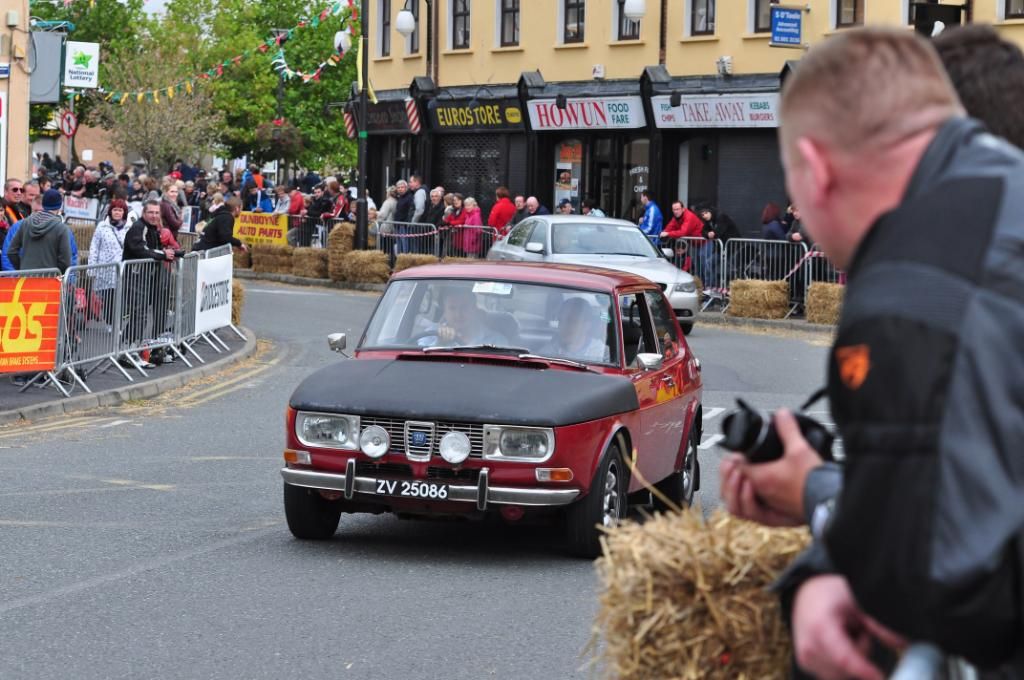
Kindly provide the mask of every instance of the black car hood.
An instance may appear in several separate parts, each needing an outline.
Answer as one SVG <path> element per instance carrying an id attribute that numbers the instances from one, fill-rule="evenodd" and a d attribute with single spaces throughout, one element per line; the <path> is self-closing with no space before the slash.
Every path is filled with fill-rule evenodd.
<path id="1" fill-rule="evenodd" d="M 390 360 L 354 359 L 321 369 L 304 380 L 291 396 L 290 405 L 294 409 L 434 421 L 449 421 L 553 427 L 584 422 L 637 409 L 638 401 L 632 382 L 623 376 L 511 365 L 495 365 L 437 360 Z"/>

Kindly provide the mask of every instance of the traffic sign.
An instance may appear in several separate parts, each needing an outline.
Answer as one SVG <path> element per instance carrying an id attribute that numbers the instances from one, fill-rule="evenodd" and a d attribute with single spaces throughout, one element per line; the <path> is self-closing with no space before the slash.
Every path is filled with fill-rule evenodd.
<path id="1" fill-rule="evenodd" d="M 70 138 L 74 136 L 78 126 L 78 122 L 74 112 L 67 111 L 62 114 L 60 122 L 60 128 L 62 132 L 66 137 Z"/>

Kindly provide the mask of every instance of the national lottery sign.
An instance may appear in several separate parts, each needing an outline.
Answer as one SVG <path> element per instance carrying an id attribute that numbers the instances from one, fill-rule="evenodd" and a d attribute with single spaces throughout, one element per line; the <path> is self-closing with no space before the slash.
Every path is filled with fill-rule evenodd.
<path id="1" fill-rule="evenodd" d="M 241 212 L 234 225 L 234 236 L 240 240 L 250 245 L 260 244 L 287 245 L 288 215 L 256 212 Z"/>
<path id="2" fill-rule="evenodd" d="M 12 278 L 0 278 L 0 373 L 51 371 L 55 368 L 59 333 L 61 282 L 55 278 Z"/>
<path id="3" fill-rule="evenodd" d="M 225 327 L 231 324 L 233 260 L 231 254 L 219 257 L 199 260 L 196 291 L 195 333 L 203 333 Z"/>

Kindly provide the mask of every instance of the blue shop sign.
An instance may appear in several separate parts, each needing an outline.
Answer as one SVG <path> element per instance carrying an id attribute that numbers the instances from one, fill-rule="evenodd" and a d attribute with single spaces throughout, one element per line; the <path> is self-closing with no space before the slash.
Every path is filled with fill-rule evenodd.
<path id="1" fill-rule="evenodd" d="M 804 14 L 803 8 L 772 5 L 770 9 L 770 46 L 803 48 L 802 31 L 802 26 Z"/>

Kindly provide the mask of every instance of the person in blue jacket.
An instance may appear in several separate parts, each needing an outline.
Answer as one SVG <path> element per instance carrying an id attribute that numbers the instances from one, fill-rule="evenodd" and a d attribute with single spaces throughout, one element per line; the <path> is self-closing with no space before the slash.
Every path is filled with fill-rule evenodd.
<path id="1" fill-rule="evenodd" d="M 273 213 L 273 204 L 270 198 L 254 183 L 249 183 L 244 185 L 245 189 L 243 193 L 244 197 L 244 210 L 255 212 Z"/>
<path id="2" fill-rule="evenodd" d="M 649 191 L 644 189 L 641 194 L 641 201 L 644 207 L 644 211 L 641 219 L 639 223 L 640 228 L 652 241 L 656 242 L 663 230 L 663 216 L 658 205 L 653 199 Z"/>
<path id="3" fill-rule="evenodd" d="M 0 268 L 3 271 L 16 271 L 15 267 L 8 257 L 9 249 L 14 239 L 24 220 L 20 220 L 12 225 L 8 230 L 6 236 L 0 249 Z M 71 267 L 78 266 L 79 262 L 78 249 L 73 229 L 70 236 L 71 255 Z"/>

